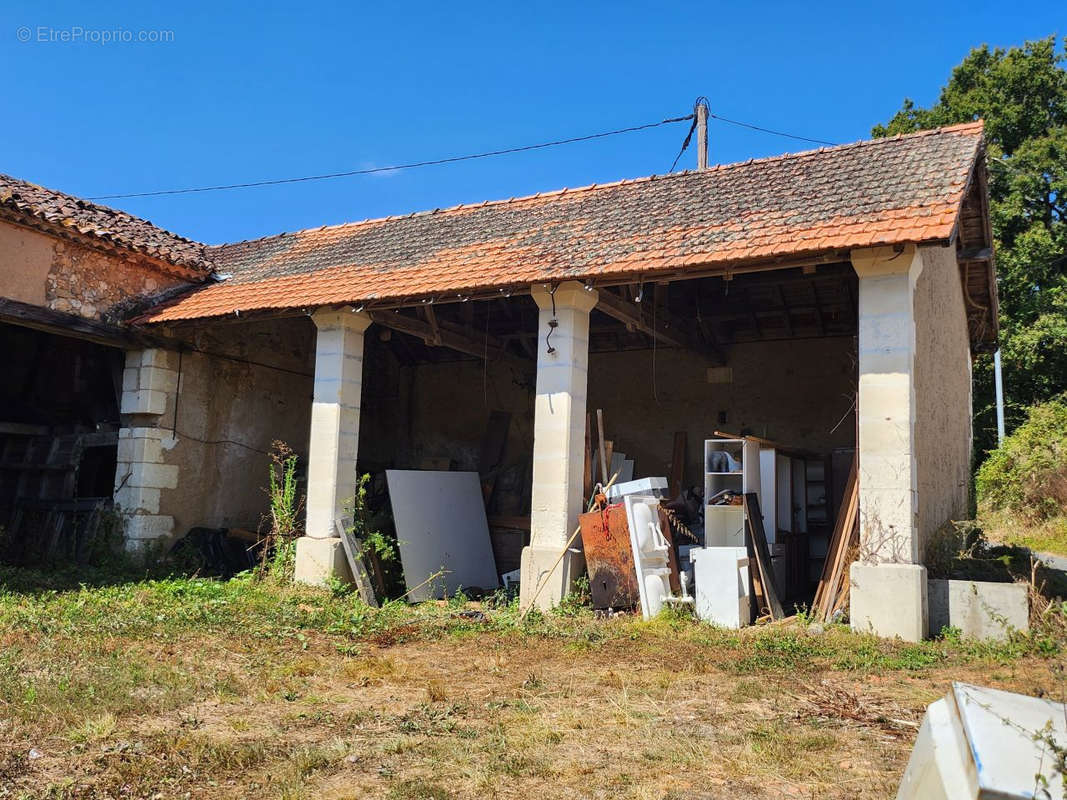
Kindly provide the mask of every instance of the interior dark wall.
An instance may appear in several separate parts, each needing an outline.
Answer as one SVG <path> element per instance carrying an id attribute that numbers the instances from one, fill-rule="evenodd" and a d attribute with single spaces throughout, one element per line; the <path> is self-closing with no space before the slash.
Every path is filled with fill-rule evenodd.
<path id="1" fill-rule="evenodd" d="M 110 497 L 113 488 L 117 446 L 113 442 L 119 426 L 119 399 L 124 352 L 81 340 L 0 323 L 0 352 L 4 353 L 4 374 L 0 384 L 0 525 L 7 525 L 17 500 L 48 501 L 70 500 L 81 497 Z"/>
<path id="2" fill-rule="evenodd" d="M 16 326 L 0 324 L 0 352 L 4 353 L 5 366 L 3 379 L 0 383 L 0 421 L 55 426 L 94 426 L 104 423 L 119 423 L 118 393 L 124 356 L 122 351 L 89 342 Z"/>

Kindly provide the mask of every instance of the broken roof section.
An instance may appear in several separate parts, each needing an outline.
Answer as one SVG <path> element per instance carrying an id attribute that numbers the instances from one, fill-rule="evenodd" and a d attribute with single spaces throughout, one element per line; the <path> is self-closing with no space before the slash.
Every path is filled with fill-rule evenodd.
<path id="1" fill-rule="evenodd" d="M 151 312 L 141 321 L 164 322 L 255 311 L 376 302 L 393 303 L 523 288 L 535 283 L 571 279 L 600 280 L 682 273 L 702 267 L 728 269 L 761 261 L 806 257 L 837 252 L 845 259 L 850 248 L 892 244 L 950 242 L 983 145 L 981 121 L 936 130 L 693 171 L 310 230 L 208 248 L 207 255 L 227 280 L 192 292 Z"/>
<path id="2" fill-rule="evenodd" d="M 206 276 L 212 269 L 205 256 L 205 246 L 160 228 L 148 221 L 109 207 L 8 176 L 0 173 L 0 218 L 67 238 L 77 239 L 92 247 L 130 251 L 149 257 L 160 266 L 176 266 Z"/>

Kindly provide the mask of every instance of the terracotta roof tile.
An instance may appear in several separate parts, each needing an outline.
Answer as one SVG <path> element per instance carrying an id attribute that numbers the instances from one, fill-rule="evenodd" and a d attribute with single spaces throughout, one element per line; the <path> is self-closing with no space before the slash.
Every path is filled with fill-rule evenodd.
<path id="1" fill-rule="evenodd" d="M 688 267 L 726 265 L 744 259 L 810 255 L 861 246 L 948 240 L 983 139 L 981 121 L 889 139 L 882 139 L 696 171 L 632 180 L 298 232 L 205 249 L 205 254 L 229 279 L 195 291 L 151 312 L 144 319 L 152 322 L 224 315 L 240 311 L 307 307 L 381 300 L 394 302 L 575 278 L 638 274 Z"/>
<path id="2" fill-rule="evenodd" d="M 205 256 L 205 245 L 186 239 L 124 212 L 8 176 L 0 173 L 0 208 L 35 222 L 74 230 L 80 235 L 99 240 L 118 247 L 147 255 L 161 261 L 206 273 L 212 268 Z"/>

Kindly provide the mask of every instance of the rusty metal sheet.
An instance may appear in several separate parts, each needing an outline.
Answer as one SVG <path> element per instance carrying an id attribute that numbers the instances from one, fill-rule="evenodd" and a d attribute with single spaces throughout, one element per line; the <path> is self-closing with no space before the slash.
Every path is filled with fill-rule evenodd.
<path id="1" fill-rule="evenodd" d="M 609 505 L 605 510 L 590 512 L 579 516 L 583 546 L 590 582 L 592 604 L 595 609 L 621 609 L 636 607 L 640 601 L 636 569 L 634 563 L 626 514 L 624 504 Z"/>

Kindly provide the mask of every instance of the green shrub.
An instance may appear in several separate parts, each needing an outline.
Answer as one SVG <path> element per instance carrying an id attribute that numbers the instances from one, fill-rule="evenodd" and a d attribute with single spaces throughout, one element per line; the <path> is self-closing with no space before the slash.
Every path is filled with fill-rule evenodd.
<path id="1" fill-rule="evenodd" d="M 1028 417 L 980 467 L 976 476 L 976 492 L 980 508 L 984 511 L 1007 511 L 1021 515 L 1030 521 L 1041 521 L 1067 513 L 1067 396 L 1061 396 L 1055 400 L 1031 407 Z"/>
<path id="2" fill-rule="evenodd" d="M 297 456 L 284 442 L 274 441 L 270 453 L 268 497 L 270 502 L 269 529 L 267 535 L 267 546 L 263 553 L 270 559 L 266 562 L 267 570 L 272 577 L 283 582 L 291 581 L 294 569 L 296 542 L 301 533 L 300 518 L 302 499 L 298 494 L 296 473 Z"/>

